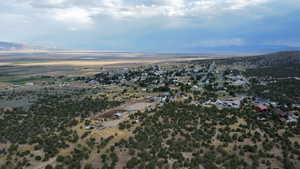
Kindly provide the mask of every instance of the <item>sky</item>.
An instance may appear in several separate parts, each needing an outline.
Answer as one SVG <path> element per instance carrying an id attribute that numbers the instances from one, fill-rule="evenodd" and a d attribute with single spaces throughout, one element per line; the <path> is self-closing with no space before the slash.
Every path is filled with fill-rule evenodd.
<path id="1" fill-rule="evenodd" d="M 19 42 L 28 44 L 69 49 L 89 49 L 119 51 L 150 52 L 267 52 L 285 50 L 300 50 L 300 0 L 0 0 L 0 41 Z"/>

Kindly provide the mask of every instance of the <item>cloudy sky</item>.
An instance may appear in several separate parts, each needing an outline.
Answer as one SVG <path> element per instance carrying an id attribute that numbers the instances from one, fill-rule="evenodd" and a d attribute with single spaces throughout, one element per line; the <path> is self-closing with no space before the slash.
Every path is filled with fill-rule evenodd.
<path id="1" fill-rule="evenodd" d="M 1 33 L 0 41 L 19 42 L 45 46 L 73 49 L 91 49 L 106 50 L 160 52 L 205 52 L 209 51 L 230 52 L 258 52 L 300 49 L 300 5 L 299 0 L 4 0 L 0 4 L 0 29 Z"/>

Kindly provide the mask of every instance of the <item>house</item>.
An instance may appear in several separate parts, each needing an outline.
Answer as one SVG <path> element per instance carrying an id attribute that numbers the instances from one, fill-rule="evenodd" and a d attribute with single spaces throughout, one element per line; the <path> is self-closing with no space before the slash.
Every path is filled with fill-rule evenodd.
<path id="1" fill-rule="evenodd" d="M 203 91 L 203 88 L 199 87 L 196 85 L 195 84 L 192 88 L 192 91 L 199 91 L 197 92 Z"/>
<path id="2" fill-rule="evenodd" d="M 295 108 L 300 108 L 300 104 L 293 104 L 292 107 Z"/>
<path id="3" fill-rule="evenodd" d="M 254 97 L 255 101 L 254 100 L 255 104 L 264 105 L 268 105 L 270 102 L 270 100 L 261 98 L 255 98 Z"/>
<path id="4" fill-rule="evenodd" d="M 258 111 L 267 111 L 268 109 L 268 107 L 264 105 L 257 105 L 259 106 L 255 106 L 255 110 Z"/>
<path id="5" fill-rule="evenodd" d="M 138 112 L 140 110 L 134 109 L 129 109 L 129 111 L 128 109 L 126 113 L 125 111 L 125 114 L 130 114 Z"/>
<path id="6" fill-rule="evenodd" d="M 153 97 L 152 100 L 154 102 L 161 102 L 162 98 L 160 97 Z"/>
<path id="7" fill-rule="evenodd" d="M 141 121 L 137 120 L 134 120 L 133 123 L 135 124 L 137 124 Z"/>
<path id="8" fill-rule="evenodd" d="M 125 114 L 123 113 L 117 112 L 119 113 L 116 113 L 112 116 L 120 118 L 121 117 L 125 116 Z"/>
<path id="9" fill-rule="evenodd" d="M 287 118 L 288 117 L 288 113 L 283 111 L 280 109 L 276 109 L 272 112 L 275 112 L 273 113 L 277 115 L 281 118 Z"/>
<path id="10" fill-rule="evenodd" d="M 24 84 L 27 86 L 34 86 L 34 83 L 32 82 L 28 82 Z"/>
<path id="11" fill-rule="evenodd" d="M 165 92 L 164 91 L 163 96 L 167 97 L 171 96 L 171 93 L 169 92 Z"/>
<path id="12" fill-rule="evenodd" d="M 223 101 L 218 100 L 214 103 L 211 104 L 213 104 L 220 107 L 224 107 L 225 105 L 225 103 L 221 102 Z M 209 102 L 211 101 L 207 102 L 207 103 L 211 103 Z"/>
<path id="13" fill-rule="evenodd" d="M 290 123 L 295 122 L 293 123 L 297 123 L 299 118 L 300 117 L 293 115 L 289 115 L 291 116 L 288 116 L 287 122 Z"/>
<path id="14" fill-rule="evenodd" d="M 257 120 L 262 121 L 266 121 L 266 118 L 264 117 L 257 117 Z"/>
<path id="15" fill-rule="evenodd" d="M 274 107 L 277 107 L 278 104 L 275 102 L 270 102 L 270 105 Z"/>
<path id="16" fill-rule="evenodd" d="M 91 130 L 95 128 L 92 126 L 85 126 L 86 131 L 87 130 Z"/>
<path id="17" fill-rule="evenodd" d="M 233 82 L 232 85 L 235 86 L 243 86 L 247 84 L 247 82 L 245 81 L 240 80 Z"/>
<path id="18" fill-rule="evenodd" d="M 150 101 L 153 101 L 153 97 L 151 96 L 145 96 L 144 98 Z"/>
<path id="19" fill-rule="evenodd" d="M 92 80 L 88 82 L 88 84 L 93 85 L 99 85 L 99 82 L 95 80 Z"/>
<path id="20" fill-rule="evenodd" d="M 161 99 L 161 103 L 165 103 L 170 101 L 169 97 L 166 96 Z"/>
<path id="21" fill-rule="evenodd" d="M 220 108 L 240 108 L 241 102 L 241 100 L 226 100 L 224 101 L 218 100 L 214 102 L 209 101 L 204 104 L 212 104 Z"/>

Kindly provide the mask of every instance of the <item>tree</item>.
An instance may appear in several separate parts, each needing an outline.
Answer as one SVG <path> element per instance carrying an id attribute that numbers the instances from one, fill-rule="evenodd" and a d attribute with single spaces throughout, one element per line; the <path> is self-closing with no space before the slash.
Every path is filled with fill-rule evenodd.
<path id="1" fill-rule="evenodd" d="M 52 165 L 48 164 L 49 165 L 46 165 L 45 169 L 53 169 Z"/>
<path id="2" fill-rule="evenodd" d="M 63 162 L 64 160 L 64 156 L 60 155 L 58 155 L 56 159 L 57 162 Z"/>
<path id="3" fill-rule="evenodd" d="M 84 167 L 84 169 L 93 169 L 92 165 L 90 164 L 86 164 Z"/>
<path id="4" fill-rule="evenodd" d="M 37 156 L 36 155 L 35 160 L 39 161 L 43 158 L 41 156 Z"/>

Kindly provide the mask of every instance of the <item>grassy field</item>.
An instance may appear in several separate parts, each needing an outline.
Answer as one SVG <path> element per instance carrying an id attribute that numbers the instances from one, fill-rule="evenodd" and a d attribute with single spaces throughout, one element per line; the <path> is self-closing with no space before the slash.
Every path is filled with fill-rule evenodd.
<path id="1" fill-rule="evenodd" d="M 211 57 L 203 56 L 200 54 L 171 54 L 163 53 L 165 54 L 151 53 L 138 53 L 116 52 L 108 52 L 86 51 L 70 51 L 36 52 L 13 52 L 7 53 L 4 52 L 0 53 L 0 65 L 31 66 L 56 66 L 60 65 L 79 66 L 99 66 L 121 64 L 142 63 L 149 63 L 170 62 L 183 61 L 211 59 L 215 58 L 219 58 L 219 56 Z"/>
<path id="2" fill-rule="evenodd" d="M 112 65 L 131 64 L 150 64 L 154 63 L 173 62 L 187 61 L 198 60 L 206 60 L 209 58 L 176 58 L 164 59 L 152 58 L 146 59 L 140 58 L 142 59 L 126 60 L 119 59 L 115 60 L 88 60 L 90 61 L 82 60 L 69 60 L 49 61 L 32 61 L 12 62 L 7 62 L 6 65 L 23 66 L 62 66 L 66 65 L 71 66 L 101 66 Z M 214 58 L 210 58 L 208 59 L 212 59 Z"/>
<path id="3" fill-rule="evenodd" d="M 8 76 L 4 77 L 0 76 L 0 82 L 9 83 L 19 83 L 17 84 L 22 83 L 30 82 L 39 81 L 49 81 L 49 78 L 36 77 L 32 77 L 24 78 L 20 77 Z"/>
<path id="4" fill-rule="evenodd" d="M 28 53 L 0 53 L 0 83 L 4 83 L 23 84 L 27 82 L 44 81 L 48 81 L 52 79 L 45 78 L 42 76 L 50 76 L 54 77 L 63 76 L 71 76 L 92 75 L 98 73 L 103 67 L 108 68 L 116 68 L 129 67 L 146 64 L 180 62 L 184 61 L 201 60 L 213 59 L 214 58 L 200 57 L 180 57 L 170 54 L 150 54 L 128 53 L 124 53 L 84 52 L 47 53 Z"/>
<path id="5" fill-rule="evenodd" d="M 4 65 L 0 66 L 0 82 L 5 83 L 22 83 L 38 81 L 49 81 L 54 80 L 46 76 L 52 76 L 52 75 L 56 76 L 63 75 L 68 75 L 70 72 L 76 75 L 81 70 L 74 67 L 66 66 L 23 66 L 7 65 Z"/>
<path id="6" fill-rule="evenodd" d="M 0 66 L 0 82 L 9 83 L 23 83 L 35 81 L 46 81 L 50 79 L 43 77 L 37 77 L 31 76 L 31 75 L 41 71 L 41 70 L 45 71 L 46 70 L 41 68 L 35 67 L 36 68 L 28 67 L 21 67 L 15 66 L 8 65 L 4 66 Z"/>

